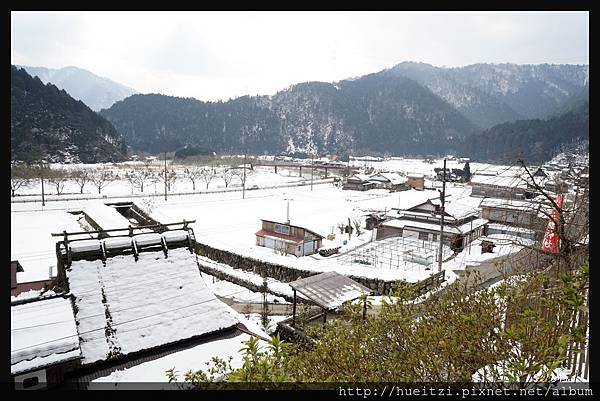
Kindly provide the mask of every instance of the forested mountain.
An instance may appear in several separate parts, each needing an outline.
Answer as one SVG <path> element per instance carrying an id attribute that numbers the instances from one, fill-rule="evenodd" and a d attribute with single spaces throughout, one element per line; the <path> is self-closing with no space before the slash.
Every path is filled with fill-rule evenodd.
<path id="1" fill-rule="evenodd" d="M 468 151 L 467 156 L 497 158 L 529 141 L 528 153 L 543 157 L 563 138 L 581 134 L 581 112 L 576 112 L 569 118 L 567 110 L 580 110 L 589 97 L 589 65 L 547 65 L 477 64 L 456 68 L 436 67 L 421 63 L 406 62 L 380 72 L 334 83 L 308 82 L 294 85 L 271 96 L 245 96 L 227 101 L 206 102 L 191 98 L 181 98 L 156 94 L 130 96 L 100 111 L 133 150 L 154 153 L 198 148 L 204 152 L 269 154 L 288 153 L 346 154 L 374 152 L 410 156 Z M 558 135 L 555 131 L 559 126 L 566 130 L 570 123 L 574 126 L 570 132 Z M 23 117 L 16 126 L 28 123 Z M 48 79 L 48 73 L 40 70 L 41 75 Z M 118 138 L 114 132 L 106 138 Z M 70 71 L 72 76 L 78 76 L 79 72 Z M 520 130 L 526 131 L 519 137 Z"/>
<path id="2" fill-rule="evenodd" d="M 513 109 L 500 98 L 492 94 L 487 93 L 471 84 L 457 79 L 454 75 L 452 70 L 432 66 L 424 63 L 404 62 L 390 69 L 389 73 L 405 76 L 414 80 L 426 87 L 453 106 L 469 119 L 480 127 L 487 128 L 502 122 L 519 120 L 524 117 Z"/>
<path id="3" fill-rule="evenodd" d="M 83 102 L 94 111 L 98 111 L 104 108 L 108 108 L 117 101 L 136 93 L 137 91 L 106 78 L 100 77 L 87 70 L 71 66 L 58 69 L 54 69 L 42 67 L 20 66 L 16 66 L 24 69 L 32 76 L 37 76 L 44 84 L 51 83 L 55 85 L 60 89 L 64 89 L 72 97 Z"/>
<path id="4" fill-rule="evenodd" d="M 411 78 L 423 85 L 455 107 L 474 123 L 484 128 L 488 128 L 498 123 L 526 119 L 546 117 L 583 88 L 589 82 L 589 65 L 553 65 L 477 64 L 456 68 L 441 68 L 422 63 L 406 62 L 397 65 L 388 71 Z"/>
<path id="5" fill-rule="evenodd" d="M 345 80 L 334 84 L 318 82 L 311 82 L 295 85 L 272 96 L 251 97 L 247 96 L 225 102 L 204 102 L 189 98 L 185 99 L 159 95 L 135 95 L 117 103 L 110 108 L 101 112 L 124 136 L 133 149 L 154 152 L 165 150 L 171 151 L 189 143 L 220 152 L 240 152 L 245 150 L 255 153 L 305 152 L 336 153 L 370 151 L 403 154 L 426 154 L 452 148 L 458 139 L 476 133 L 478 128 L 449 104 L 426 88 L 407 78 L 385 73 L 367 75 L 355 80 Z"/>
<path id="6" fill-rule="evenodd" d="M 589 107 L 589 83 L 577 93 L 576 93 L 560 106 L 551 113 L 550 113 L 548 117 L 554 117 L 559 116 L 573 110 L 577 110 L 582 108 Z"/>
<path id="7" fill-rule="evenodd" d="M 50 162 L 83 162 L 88 163 L 124 160 L 127 148 L 122 138 L 108 121 L 93 111 L 82 102 L 74 99 L 64 91 L 51 84 L 44 84 L 39 78 L 30 76 L 25 70 L 11 66 L 11 160 L 28 160 L 40 156 Z M 35 155 L 33 149 L 40 151 L 41 155 Z"/>
<path id="8" fill-rule="evenodd" d="M 568 99 L 582 89 L 589 81 L 589 65 L 557 65 L 551 64 L 529 65 L 506 64 L 475 64 L 463 67 L 448 69 L 457 81 L 476 88 L 501 100 L 525 118 L 544 118 Z"/>
<path id="9" fill-rule="evenodd" d="M 550 159 L 559 147 L 572 143 L 589 140 L 589 102 L 585 101 L 575 103 L 575 108 L 559 116 L 555 116 L 545 120 L 536 119 L 532 120 L 524 120 L 497 125 L 479 135 L 470 138 L 463 144 L 462 153 L 468 155 L 474 160 L 506 162 L 514 162 L 519 156 L 531 163 L 535 163 Z"/>

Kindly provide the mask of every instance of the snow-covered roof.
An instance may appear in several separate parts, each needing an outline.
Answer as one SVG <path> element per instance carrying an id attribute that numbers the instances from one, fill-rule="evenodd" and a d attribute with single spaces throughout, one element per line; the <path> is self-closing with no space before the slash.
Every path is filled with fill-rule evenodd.
<path id="1" fill-rule="evenodd" d="M 530 211 L 538 208 L 540 204 L 535 202 L 522 200 L 510 200 L 491 198 L 486 198 L 481 201 L 480 207 L 488 207 L 508 209 L 517 210 Z"/>
<path id="2" fill-rule="evenodd" d="M 384 222 L 380 225 L 389 227 L 407 229 L 414 228 L 440 232 L 440 223 L 433 223 L 423 222 L 405 219 L 393 219 Z M 457 227 L 455 226 L 444 224 L 444 233 L 460 234 L 468 232 L 482 226 L 488 222 L 488 220 L 479 218 Z"/>
<path id="3" fill-rule="evenodd" d="M 104 230 L 121 228 L 125 228 L 129 226 L 130 222 L 113 207 L 105 205 L 105 204 L 99 201 L 89 202 L 92 204 L 83 210 L 83 212 L 98 224 Z M 122 234 L 122 232 L 117 232 L 116 235 Z"/>
<path id="4" fill-rule="evenodd" d="M 527 188 L 527 183 L 523 174 L 516 173 L 512 175 L 506 174 L 499 175 L 492 175 L 494 176 L 486 175 L 476 174 L 472 176 L 470 180 L 471 184 L 480 184 L 498 186 L 502 187 L 521 188 Z"/>
<path id="5" fill-rule="evenodd" d="M 347 301 L 353 300 L 364 294 L 371 294 L 373 291 L 367 288 L 347 277 L 334 271 L 330 271 L 294 281 L 289 284 L 292 288 L 301 293 L 320 306 L 329 310 L 335 309 Z"/>
<path id="6" fill-rule="evenodd" d="M 75 298 L 77 309 L 76 317 L 81 338 L 82 363 L 87 364 L 107 359 L 110 354 L 124 355 L 232 327 L 238 322 L 234 312 L 214 296 L 201 278 L 195 255 L 185 248 L 170 249 L 166 258 L 162 251 L 140 253 L 137 263 L 132 255 L 119 255 L 107 258 L 105 264 L 100 260 L 89 261 L 85 260 L 74 261 L 67 275 L 71 292 Z"/>
<path id="7" fill-rule="evenodd" d="M 60 297 L 46 300 L 31 302 L 19 305 L 11 306 L 11 375 L 80 358 L 81 354 L 77 329 L 70 300 Z"/>
<path id="8" fill-rule="evenodd" d="M 482 218 L 478 218 L 463 224 L 458 227 L 459 231 L 462 233 L 466 233 L 476 229 L 488 223 L 490 221 L 489 220 Z"/>
<path id="9" fill-rule="evenodd" d="M 388 172 L 382 172 L 382 173 L 371 175 L 369 179 L 371 181 L 389 182 L 393 185 L 399 185 L 407 182 L 407 178 L 399 175 L 398 173 Z"/>
<path id="10" fill-rule="evenodd" d="M 348 180 L 361 181 L 368 181 L 370 178 L 370 176 L 365 174 L 354 174 L 348 178 Z"/>
<path id="11" fill-rule="evenodd" d="M 489 229 L 492 230 L 504 231 L 512 233 L 520 233 L 535 234 L 536 232 L 537 231 L 531 229 L 520 227 L 516 227 L 514 226 L 497 223 L 489 223 L 488 226 Z"/>
<path id="12" fill-rule="evenodd" d="M 440 228 L 440 224 L 432 223 L 420 222 L 411 220 L 399 219 L 391 219 L 393 220 L 386 221 L 381 224 L 382 226 L 405 229 L 406 228 L 408 229 L 413 228 L 430 230 L 439 232 Z M 453 226 L 445 225 L 444 228 L 444 232 L 447 233 L 460 234 L 459 230 Z"/>

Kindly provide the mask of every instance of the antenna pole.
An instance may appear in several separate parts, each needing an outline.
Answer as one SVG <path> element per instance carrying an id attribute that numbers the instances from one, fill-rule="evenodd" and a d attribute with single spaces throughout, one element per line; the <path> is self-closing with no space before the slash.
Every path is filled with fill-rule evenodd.
<path id="1" fill-rule="evenodd" d="M 445 203 L 445 193 L 446 171 L 446 159 L 444 159 L 443 182 L 441 197 L 441 206 L 440 211 L 441 215 L 440 232 L 440 242 L 439 246 L 438 267 L 438 272 L 441 272 L 442 268 L 443 248 L 443 241 L 444 217 L 445 213 L 444 209 Z"/>

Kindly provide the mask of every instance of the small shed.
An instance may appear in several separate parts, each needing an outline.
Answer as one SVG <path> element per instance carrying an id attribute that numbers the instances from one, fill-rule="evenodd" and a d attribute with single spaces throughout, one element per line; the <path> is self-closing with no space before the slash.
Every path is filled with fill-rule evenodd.
<path id="1" fill-rule="evenodd" d="M 424 189 L 424 175 L 422 174 L 408 174 L 407 179 L 407 185 L 413 189 L 422 190 Z"/>
<path id="2" fill-rule="evenodd" d="M 11 261 L 10 265 L 11 271 L 11 290 L 17 288 L 17 272 L 24 272 L 24 270 L 19 261 Z"/>
<path id="3" fill-rule="evenodd" d="M 366 287 L 343 275 L 334 271 L 330 271 L 294 281 L 288 284 L 292 287 L 294 295 L 293 306 L 292 326 L 295 326 L 296 308 L 296 292 L 299 292 L 311 301 L 323 309 L 323 322 L 326 322 L 327 312 L 337 309 L 345 302 L 354 300 L 364 295 L 370 295 L 374 291 Z M 366 313 L 366 301 L 364 306 L 363 317 Z"/>

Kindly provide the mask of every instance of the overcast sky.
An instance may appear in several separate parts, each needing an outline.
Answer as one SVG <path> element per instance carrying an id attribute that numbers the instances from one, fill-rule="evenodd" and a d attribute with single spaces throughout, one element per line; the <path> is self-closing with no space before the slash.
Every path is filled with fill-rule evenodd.
<path id="1" fill-rule="evenodd" d="M 589 64 L 589 12 L 277 12 L 205 12 L 11 12 L 11 64 L 59 68 L 71 65 L 86 69 L 144 93 L 159 93 L 208 100 L 226 99 L 247 94 L 272 94 L 292 84 L 307 81 L 334 81 L 379 71 L 404 61 L 419 61 L 438 66 L 461 66 L 480 62 L 530 64 L 550 63 Z"/>

